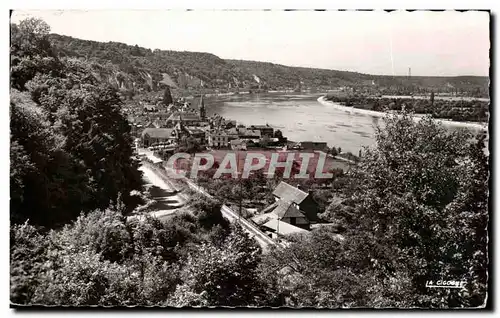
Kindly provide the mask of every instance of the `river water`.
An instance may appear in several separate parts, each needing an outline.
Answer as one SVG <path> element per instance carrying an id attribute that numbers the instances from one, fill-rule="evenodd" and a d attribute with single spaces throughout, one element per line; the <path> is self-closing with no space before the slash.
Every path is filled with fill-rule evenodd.
<path id="1" fill-rule="evenodd" d="M 282 131 L 284 136 L 293 141 L 326 141 L 329 146 L 341 147 L 343 152 L 351 152 L 357 155 L 359 150 L 364 146 L 374 145 L 374 128 L 382 119 L 360 114 L 353 114 L 321 104 L 317 100 L 322 94 L 276 93 L 265 93 L 267 94 L 249 95 L 215 96 L 206 98 L 205 103 L 208 115 L 218 114 L 227 119 L 232 119 L 246 125 L 259 124 L 268 124 Z"/>

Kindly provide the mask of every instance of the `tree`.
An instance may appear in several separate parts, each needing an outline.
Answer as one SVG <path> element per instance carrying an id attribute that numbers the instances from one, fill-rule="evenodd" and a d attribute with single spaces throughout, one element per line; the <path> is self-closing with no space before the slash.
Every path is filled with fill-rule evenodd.
<path id="1" fill-rule="evenodd" d="M 446 220 L 457 229 L 462 229 L 454 232 L 454 239 L 462 243 L 453 245 L 454 256 L 452 260 L 455 266 L 453 274 L 462 276 L 469 283 L 466 290 L 458 295 L 450 295 L 450 300 L 458 306 L 478 306 L 485 305 L 485 296 L 487 292 L 488 241 L 489 169 L 489 159 L 486 153 L 486 133 L 481 133 L 476 136 L 476 141 L 469 145 L 467 152 L 469 160 L 465 167 L 466 172 L 461 180 L 461 187 L 463 191 L 459 197 L 447 208 L 453 211 L 452 217 Z"/>
<path id="2" fill-rule="evenodd" d="M 11 24 L 11 41 L 10 45 L 11 67 L 11 87 L 24 91 L 24 84 L 42 69 L 46 72 L 58 73 L 59 68 L 59 64 L 48 38 L 50 28 L 47 23 L 40 19 L 34 18 L 29 18 L 20 22 L 19 25 Z"/>
<path id="3" fill-rule="evenodd" d="M 11 119 L 11 163 L 12 183 L 11 221 L 22 223 L 28 219 L 35 224 L 55 224 L 67 221 L 75 217 L 81 212 L 67 211 L 68 206 L 79 201 L 86 186 L 82 183 L 83 172 L 75 174 L 78 169 L 76 163 L 72 162 L 70 157 L 63 149 L 64 136 L 53 130 L 50 124 L 47 114 L 36 106 L 27 95 L 12 91 L 10 115 Z"/>
<path id="4" fill-rule="evenodd" d="M 132 140 L 130 134 L 130 126 L 121 111 L 121 101 L 116 91 L 105 83 L 100 83 L 94 75 L 92 65 L 78 60 L 60 59 L 54 55 L 48 41 L 48 26 L 39 20 L 29 19 L 12 28 L 11 54 L 16 58 L 11 67 L 12 78 L 11 85 L 21 91 L 12 90 L 11 106 L 12 188 L 13 200 L 10 204 L 14 222 L 23 222 L 27 219 L 34 223 L 51 227 L 61 225 L 75 219 L 82 210 L 86 212 L 109 205 L 110 200 L 116 202 L 120 194 L 129 211 L 135 206 L 129 192 L 141 189 L 141 173 L 137 169 L 138 165 L 132 158 Z"/>
<path id="5" fill-rule="evenodd" d="M 478 296 L 473 299 L 465 293 L 453 293 L 449 291 L 437 290 L 430 291 L 425 286 L 425 281 L 444 276 L 459 280 L 464 278 L 466 265 L 474 259 L 474 251 L 466 246 L 480 246 L 481 237 L 472 235 L 463 239 L 463 232 L 473 231 L 470 224 L 463 224 L 463 216 L 457 206 L 469 189 L 464 184 L 464 177 L 469 175 L 467 163 L 472 159 L 468 149 L 470 134 L 461 131 L 450 133 L 429 118 L 425 118 L 417 123 L 413 122 L 410 115 L 404 113 L 401 118 L 389 117 L 385 119 L 385 129 L 378 128 L 376 135 L 376 148 L 366 150 L 364 159 L 354 170 L 353 175 L 359 182 L 353 196 L 355 215 L 350 230 L 369 234 L 378 246 L 392 249 L 391 254 L 383 254 L 373 257 L 388 259 L 383 261 L 390 270 L 400 270 L 412 274 L 412 283 L 409 287 L 411 292 L 413 304 L 417 306 L 444 307 L 458 307 L 470 305 L 480 305 L 479 299 L 484 299 L 485 295 L 479 296 L 481 287 L 475 285 L 468 293 Z M 483 202 L 481 208 L 469 212 L 471 218 L 480 220 L 485 211 Z M 486 268 L 477 266 L 478 272 L 485 272 Z"/>
<path id="6" fill-rule="evenodd" d="M 48 233 L 40 231 L 29 224 L 15 225 L 11 228 L 11 301 L 16 304 L 33 305 L 53 305 L 80 306 L 97 305 L 101 306 L 162 305 L 180 282 L 178 274 L 180 269 L 171 256 L 178 252 L 177 247 L 185 243 L 184 231 L 176 225 L 164 224 L 156 219 L 148 218 L 143 222 L 132 221 L 128 223 L 119 211 L 112 210 L 93 212 L 81 217 L 74 223 Z"/>
<path id="7" fill-rule="evenodd" d="M 181 274 L 184 284 L 178 286 L 174 295 L 167 303 L 172 306 L 255 306 L 263 304 L 265 299 L 261 283 L 257 274 L 257 267 L 260 261 L 260 247 L 237 226 L 226 239 L 221 247 L 208 243 L 201 244 L 195 252 L 189 255 L 184 269 Z"/>
<path id="8" fill-rule="evenodd" d="M 339 223 L 344 229 L 340 238 L 335 232 L 338 228 L 314 229 L 309 236 L 296 236 L 285 249 L 272 251 L 261 266 L 267 286 L 284 299 L 286 305 L 296 306 L 359 307 L 431 307 L 442 308 L 480 306 L 484 304 L 486 293 L 487 248 L 488 164 L 484 149 L 484 137 L 479 137 L 477 142 L 470 144 L 470 134 L 463 132 L 450 132 L 427 117 L 415 124 L 409 113 L 400 116 L 387 116 L 384 127 L 376 129 L 376 146 L 365 151 L 364 159 L 348 173 L 346 182 L 342 188 L 343 201 L 333 200 L 325 215 L 331 220 Z M 465 290 L 428 289 L 425 281 L 437 279 L 466 280 L 467 284 Z"/>
<path id="9" fill-rule="evenodd" d="M 329 228 L 320 228 L 307 235 L 294 235 L 289 237 L 290 244 L 285 249 L 274 249 L 265 257 L 260 267 L 260 275 L 277 299 L 282 305 L 296 307 L 325 307 L 329 308 L 352 307 L 383 307 L 390 304 L 404 306 L 405 294 L 401 288 L 408 280 L 404 273 L 393 273 L 387 277 L 378 275 L 371 257 L 377 248 L 370 242 L 365 242 L 361 236 L 354 236 L 344 239 Z"/>
<path id="10" fill-rule="evenodd" d="M 278 138 L 279 142 L 282 142 L 283 138 L 283 134 L 281 130 L 277 129 L 279 130 L 275 130 L 274 134 L 274 138 Z"/>
<path id="11" fill-rule="evenodd" d="M 230 223 L 223 217 L 221 210 L 222 204 L 217 199 L 210 198 L 198 193 L 191 195 L 191 199 L 188 204 L 193 208 L 197 221 L 201 228 L 209 230 L 214 226 L 219 225 L 227 229 Z"/>
<path id="12" fill-rule="evenodd" d="M 336 148 L 334 147 L 333 146 L 330 150 L 330 154 L 333 156 L 337 156 L 339 154 Z"/>
<path id="13" fill-rule="evenodd" d="M 40 19 L 31 17 L 23 20 L 18 24 L 20 25 L 11 24 L 11 54 L 18 55 L 26 55 L 30 56 L 41 55 L 53 56 L 53 52 L 48 37 L 50 30 L 50 26 L 44 21 Z"/>

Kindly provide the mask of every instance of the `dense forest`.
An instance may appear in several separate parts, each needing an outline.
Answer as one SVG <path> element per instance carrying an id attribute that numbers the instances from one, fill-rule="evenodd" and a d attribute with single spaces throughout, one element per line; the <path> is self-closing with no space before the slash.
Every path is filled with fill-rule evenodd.
<path id="1" fill-rule="evenodd" d="M 454 77 L 382 76 L 343 71 L 287 66 L 264 62 L 233 60 L 224 60 L 212 54 L 196 52 L 183 52 L 157 49 L 153 50 L 116 42 L 100 42 L 84 40 L 56 34 L 50 34 L 50 41 L 55 49 L 63 56 L 78 58 L 97 62 L 105 68 L 101 72 L 107 80 L 123 89 L 132 90 L 158 90 L 165 73 L 173 80 L 177 89 L 193 91 L 200 88 L 226 90 L 263 88 L 268 90 L 285 89 L 296 89 L 302 81 L 301 88 L 328 89 L 344 86 L 375 89 L 388 94 L 426 93 L 431 91 L 488 96 L 489 82 L 488 77 L 464 76 Z"/>
<path id="2" fill-rule="evenodd" d="M 193 195 L 185 211 L 162 221 L 148 216 L 143 220 L 127 217 L 128 211 L 141 203 L 141 175 L 133 158 L 129 124 L 122 113 L 118 89 L 104 79 L 94 76 L 98 61 L 75 59 L 62 54 L 49 42 L 49 26 L 41 20 L 28 19 L 11 26 L 11 91 L 10 114 L 11 123 L 10 166 L 11 216 L 10 239 L 10 298 L 12 303 L 69 306 L 241 306 L 342 307 L 457 308 L 485 306 L 487 289 L 489 160 L 484 150 L 486 135 L 472 136 L 465 131 L 448 131 L 428 117 L 415 124 L 409 114 L 385 118 L 383 126 L 376 129 L 376 145 L 365 150 L 358 164 L 327 190 L 341 199 L 326 203 L 322 219 L 342 225 L 340 231 L 327 227 L 316 229 L 306 234 L 287 237 L 288 246 L 273 248 L 266 253 L 235 224 L 230 224 L 221 214 L 219 200 Z M 437 279 L 466 281 L 464 289 L 426 288 L 426 281 Z"/>

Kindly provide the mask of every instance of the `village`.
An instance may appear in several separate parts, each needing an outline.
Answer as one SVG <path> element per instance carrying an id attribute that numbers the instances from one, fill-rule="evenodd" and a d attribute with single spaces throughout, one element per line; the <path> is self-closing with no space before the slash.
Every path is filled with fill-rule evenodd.
<path id="1" fill-rule="evenodd" d="M 326 142 L 303 141 L 299 142 L 290 141 L 278 130 L 267 124 L 246 126 L 233 120 L 224 118 L 219 115 L 208 116 L 203 94 L 189 103 L 185 98 L 173 99 L 167 86 L 164 96 L 148 103 L 139 102 L 139 107 L 125 108 L 131 123 L 135 144 L 136 153 L 146 168 L 152 170 L 155 180 L 162 179 L 157 185 L 173 197 L 178 198 L 180 193 L 184 197 L 183 202 L 173 201 L 165 209 L 165 215 L 172 215 L 189 200 L 187 192 L 194 190 L 208 196 L 218 193 L 206 188 L 214 188 L 203 176 L 196 180 L 192 176 L 181 181 L 171 179 L 166 162 L 175 154 L 180 152 L 213 154 L 216 159 L 216 166 L 220 165 L 221 156 L 229 151 L 237 154 L 238 167 L 244 167 L 244 155 L 250 152 L 257 152 L 267 158 L 267 168 L 273 154 L 279 154 L 287 151 L 292 154 L 311 153 L 312 159 L 307 159 L 313 165 L 318 163 L 318 158 L 327 157 L 326 171 L 335 171 L 342 174 L 355 162 L 339 156 L 337 149 L 329 149 Z M 242 198 L 246 195 L 241 192 L 239 200 L 228 200 L 221 210 L 226 218 L 241 221 L 242 215 L 248 231 L 253 237 L 264 236 L 273 239 L 256 240 L 265 248 L 277 242 L 286 242 L 286 235 L 297 233 L 305 233 L 323 224 L 318 216 L 322 212 L 314 197 L 313 188 L 303 190 L 300 184 L 291 185 L 283 178 L 273 183 L 260 186 L 258 190 L 262 193 L 272 193 L 273 200 L 261 201 L 253 199 L 246 200 Z M 181 169 L 188 170 L 192 162 L 182 162 Z M 225 179 L 226 183 L 236 181 Z"/>
<path id="2" fill-rule="evenodd" d="M 234 120 L 224 118 L 219 115 L 207 116 L 203 94 L 198 98 L 198 107 L 194 106 L 183 98 L 170 102 L 165 102 L 160 98 L 155 105 L 146 105 L 141 102 L 139 110 L 129 111 L 129 120 L 132 126 L 132 134 L 139 146 L 156 152 L 161 156 L 167 156 L 183 145 L 189 143 L 191 147 L 196 146 L 196 150 L 215 149 L 221 149 L 244 150 L 252 148 L 267 149 L 281 149 L 285 147 L 298 150 L 311 150 L 328 151 L 327 142 L 304 141 L 299 143 L 287 140 L 280 130 L 276 130 L 267 124 L 246 126 L 238 123 Z"/>

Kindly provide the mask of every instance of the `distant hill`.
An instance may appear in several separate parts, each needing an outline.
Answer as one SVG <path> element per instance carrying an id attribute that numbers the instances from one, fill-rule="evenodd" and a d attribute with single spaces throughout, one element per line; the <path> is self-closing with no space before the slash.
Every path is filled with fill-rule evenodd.
<path id="1" fill-rule="evenodd" d="M 260 88 L 269 90 L 301 88 L 328 89 L 345 86 L 361 89 L 366 88 L 380 90 L 385 88 L 385 93 L 425 92 L 431 90 L 438 92 L 455 92 L 463 91 L 477 94 L 488 95 L 489 77 L 462 76 L 456 77 L 433 77 L 379 76 L 352 72 L 300 67 L 293 67 L 264 62 L 233 60 L 225 60 L 209 53 L 154 50 L 116 42 L 101 42 L 84 40 L 51 33 L 50 40 L 60 56 L 78 57 L 96 62 L 102 66 L 102 70 L 97 70 L 98 76 L 124 90 L 140 90 L 155 91 L 166 85 L 183 90 L 212 89 L 227 90 Z"/>

